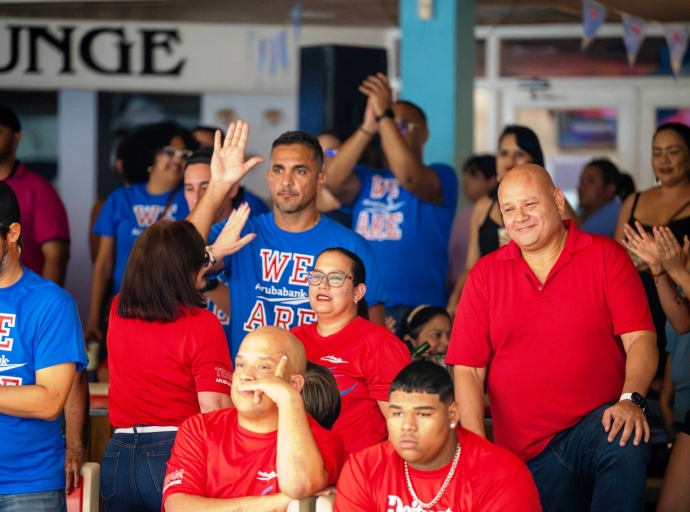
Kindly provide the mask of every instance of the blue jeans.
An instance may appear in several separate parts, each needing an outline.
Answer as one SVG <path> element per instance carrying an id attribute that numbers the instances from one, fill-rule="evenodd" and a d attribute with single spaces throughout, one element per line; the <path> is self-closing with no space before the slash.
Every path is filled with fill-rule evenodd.
<path id="1" fill-rule="evenodd" d="M 142 511 L 159 512 L 161 508 L 163 483 L 176 433 L 175 431 L 154 433 L 114 434 L 106 447 L 101 464 L 100 491 L 107 512 L 127 511 L 132 512 Z"/>
<path id="2" fill-rule="evenodd" d="M 619 444 L 622 430 L 613 442 L 608 442 L 608 436 L 601 423 L 604 411 L 613 404 L 605 404 L 592 412 L 573 427 L 558 434 L 539 455 L 527 463 L 538 488 L 544 512 L 577 512 L 585 510 L 610 512 L 617 511 L 638 512 L 643 509 L 646 485 L 647 469 L 651 450 L 649 445 L 642 440 L 639 446 L 633 446 L 633 435 L 623 448 Z"/>
<path id="3" fill-rule="evenodd" d="M 65 489 L 32 493 L 5 495 L 0 495 L 0 512 L 24 512 L 28 511 L 35 512 L 66 512 L 66 502 Z"/>

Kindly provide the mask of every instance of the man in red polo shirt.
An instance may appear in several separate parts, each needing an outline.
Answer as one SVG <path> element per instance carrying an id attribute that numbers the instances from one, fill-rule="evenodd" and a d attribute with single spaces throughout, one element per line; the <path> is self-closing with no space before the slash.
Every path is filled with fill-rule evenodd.
<path id="1" fill-rule="evenodd" d="M 338 436 L 319 426 L 305 411 L 300 391 L 303 386 L 306 367 L 306 356 L 302 344 L 290 332 L 274 327 L 262 327 L 247 335 L 238 350 L 231 392 L 234 407 L 192 416 L 179 429 L 169 462 L 163 490 L 163 506 L 165 511 L 196 510 L 285 510 L 292 499 L 303 499 L 335 483 L 344 458 L 343 442 Z"/>
<path id="2" fill-rule="evenodd" d="M 530 472 L 518 457 L 457 425 L 458 409 L 453 399 L 453 383 L 447 371 L 433 362 L 421 360 L 410 364 L 399 373 L 390 387 L 387 423 L 389 439 L 349 457 L 339 478 L 335 505 L 337 512 L 421 512 L 425 510 L 461 512 L 541 512 L 539 496 Z"/>
<path id="3" fill-rule="evenodd" d="M 453 365 L 462 426 L 483 435 L 484 383 L 490 363 L 488 386 L 496 443 L 519 455 L 533 472 L 545 512 L 579 510 L 583 481 L 593 493 L 591 510 L 639 510 L 643 507 L 650 432 L 644 413 L 645 396 L 657 367 L 656 337 L 642 283 L 626 251 L 610 238 L 584 233 L 572 222 L 559 219 L 566 200 L 544 169 L 533 164 L 516 167 L 502 181 L 498 194 L 499 205 L 511 243 L 481 259 L 470 273 L 459 304 L 446 362 Z"/>

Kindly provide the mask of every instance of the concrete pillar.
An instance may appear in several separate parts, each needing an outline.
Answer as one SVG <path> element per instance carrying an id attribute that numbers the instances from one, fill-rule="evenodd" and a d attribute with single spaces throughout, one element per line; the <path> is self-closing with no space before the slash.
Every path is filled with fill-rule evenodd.
<path id="1" fill-rule="evenodd" d="M 55 185 L 66 207 L 69 222 L 71 242 L 71 257 L 69 263 L 65 288 L 77 300 L 82 323 L 85 324 L 88 318 L 92 269 L 89 253 L 88 241 L 89 227 L 91 209 L 96 197 L 97 163 L 97 95 L 96 91 L 80 90 L 61 90 L 58 94 L 58 173 Z"/>
<path id="2" fill-rule="evenodd" d="M 475 69 L 475 44 L 474 35 L 475 13 L 475 0 L 433 0 L 433 17 L 428 20 L 421 19 L 418 12 L 419 0 L 400 0 L 400 21 L 401 35 L 400 54 L 401 98 L 417 103 L 427 114 L 430 133 L 430 138 L 426 146 L 425 163 L 440 162 L 453 165 L 460 174 L 462 162 L 473 152 L 473 94 Z M 421 0 L 426 4 L 430 0 Z"/>

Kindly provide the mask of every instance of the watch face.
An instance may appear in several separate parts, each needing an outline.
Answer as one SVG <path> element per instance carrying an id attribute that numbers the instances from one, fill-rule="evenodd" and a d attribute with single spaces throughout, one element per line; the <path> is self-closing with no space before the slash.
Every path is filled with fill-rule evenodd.
<path id="1" fill-rule="evenodd" d="M 645 409 L 646 405 L 646 400 L 643 396 L 636 392 L 633 392 L 631 398 L 632 403 L 641 408 L 641 409 Z"/>

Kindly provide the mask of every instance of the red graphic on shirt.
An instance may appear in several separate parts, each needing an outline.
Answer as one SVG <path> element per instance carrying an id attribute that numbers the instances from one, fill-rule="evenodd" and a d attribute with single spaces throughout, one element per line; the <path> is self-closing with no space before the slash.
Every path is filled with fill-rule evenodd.
<path id="1" fill-rule="evenodd" d="M 10 328 L 15 327 L 16 314 L 0 313 L 0 350 L 11 351 L 14 343 L 14 339 L 10 337 Z"/>
<path id="2" fill-rule="evenodd" d="M 22 382 L 22 378 L 14 377 L 0 376 L 0 386 L 21 386 Z"/>
<path id="3" fill-rule="evenodd" d="M 293 254 L 289 253 L 267 249 L 261 249 L 260 253 L 262 260 L 262 280 L 276 283 L 279 282 Z"/>
<path id="4" fill-rule="evenodd" d="M 306 255 L 297 253 L 293 253 L 293 257 L 294 263 L 292 272 L 289 280 L 289 284 L 296 285 L 308 285 L 307 277 L 307 273 L 314 263 L 314 257 L 311 255 Z"/>

